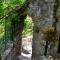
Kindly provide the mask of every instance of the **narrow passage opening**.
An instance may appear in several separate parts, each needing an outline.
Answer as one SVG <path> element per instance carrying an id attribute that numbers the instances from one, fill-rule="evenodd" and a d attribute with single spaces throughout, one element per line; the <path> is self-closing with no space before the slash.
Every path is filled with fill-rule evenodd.
<path id="1" fill-rule="evenodd" d="M 24 22 L 24 28 L 22 34 L 22 50 L 21 55 L 24 55 L 22 56 L 29 58 L 27 59 L 31 59 L 32 53 L 32 44 L 33 32 L 33 22 L 31 17 L 27 15 L 27 16 Z"/>

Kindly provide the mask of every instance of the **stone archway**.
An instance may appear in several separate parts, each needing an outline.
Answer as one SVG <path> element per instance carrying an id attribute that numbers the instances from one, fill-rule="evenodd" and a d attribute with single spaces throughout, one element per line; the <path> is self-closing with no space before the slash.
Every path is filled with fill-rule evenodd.
<path id="1" fill-rule="evenodd" d="M 27 11 L 27 12 L 23 20 L 22 23 L 24 25 L 24 20 L 27 14 L 32 17 L 33 20 L 33 23 L 34 23 L 34 27 L 33 27 L 33 44 L 32 44 L 32 57 L 34 60 L 40 60 L 40 57 L 44 55 L 44 47 L 45 47 L 45 41 L 43 40 L 42 35 L 43 33 L 42 33 L 42 29 L 44 29 L 44 27 L 52 27 L 52 25 L 54 21 L 53 21 L 53 4 L 54 4 L 54 1 L 53 0 L 45 0 L 43 1 L 43 0 L 35 0 L 35 1 L 31 1 L 28 7 L 22 12 L 17 12 L 22 14 L 24 11 L 26 12 Z M 19 49 L 19 46 L 16 45 L 18 47 L 19 50 L 18 51 L 19 54 L 21 48 Z M 21 45 L 20 43 L 21 43 L 21 39 L 20 39 L 20 43 L 18 41 L 19 45 Z M 23 26 L 20 24 L 21 25 L 21 28 L 23 28 Z M 21 17 L 24 16 L 24 14 Z M 20 32 L 22 32 L 23 29 Z M 17 51 L 17 48 L 16 48 Z M 22 18 L 21 19 L 22 20 Z M 21 21 L 20 22 L 21 23 Z M 26 9 L 27 9 L 27 10 Z M 19 14 L 20 15 L 20 14 Z M 21 36 L 21 35 L 20 35 Z M 20 47 L 21 47 L 21 46 Z"/>

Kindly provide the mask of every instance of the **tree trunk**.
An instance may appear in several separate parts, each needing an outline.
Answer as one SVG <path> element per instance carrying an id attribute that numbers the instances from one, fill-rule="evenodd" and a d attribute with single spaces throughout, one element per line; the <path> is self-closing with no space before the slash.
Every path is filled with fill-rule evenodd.
<path id="1" fill-rule="evenodd" d="M 25 11 L 23 11 L 22 13 L 20 13 L 22 11 L 20 10 L 17 12 L 18 14 L 21 17 L 19 18 L 18 22 L 16 22 L 14 27 L 14 38 L 16 38 L 16 41 L 15 41 L 15 50 L 16 52 L 15 53 L 16 53 L 16 56 L 17 56 L 21 54 L 21 45 L 22 45 L 22 32 L 24 27 L 24 19 L 26 18 L 27 14 L 24 14 Z M 20 15 L 20 14 L 22 14 Z M 18 12 L 19 12 L 19 13 Z"/>
<path id="2" fill-rule="evenodd" d="M 22 31 L 23 31 L 23 27 L 24 27 L 24 19 L 23 20 L 21 19 L 21 21 L 18 21 L 18 23 L 16 24 L 17 26 L 14 27 L 14 39 L 15 39 L 15 43 L 14 44 L 15 45 L 15 52 L 17 57 L 17 56 L 21 54 L 21 45 L 22 45 Z M 22 17 L 23 18 L 23 17 Z"/>
<path id="3" fill-rule="evenodd" d="M 16 11 L 18 13 L 19 19 L 17 23 L 15 23 L 14 27 L 13 31 L 14 29 L 14 39 L 16 39 L 15 44 L 15 50 L 16 56 L 17 56 L 21 54 L 21 50 L 22 40 L 22 33 L 24 26 L 24 19 L 26 18 L 27 14 L 26 13 L 26 9 L 29 3 L 30 2 L 26 0 L 22 7 Z"/>

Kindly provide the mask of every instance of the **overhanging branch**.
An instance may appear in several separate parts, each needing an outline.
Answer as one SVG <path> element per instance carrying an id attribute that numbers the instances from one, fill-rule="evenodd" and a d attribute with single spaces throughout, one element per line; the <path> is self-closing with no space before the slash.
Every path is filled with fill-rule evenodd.
<path id="1" fill-rule="evenodd" d="M 7 14 L 0 18 L 0 19 L 4 19 L 10 16 L 15 12 L 18 12 L 19 10 L 20 16 L 23 12 L 23 10 L 24 12 L 27 8 L 29 4 L 29 0 L 26 0 L 23 4 L 22 6 L 15 6 L 15 8 L 10 9 L 10 10 Z"/>

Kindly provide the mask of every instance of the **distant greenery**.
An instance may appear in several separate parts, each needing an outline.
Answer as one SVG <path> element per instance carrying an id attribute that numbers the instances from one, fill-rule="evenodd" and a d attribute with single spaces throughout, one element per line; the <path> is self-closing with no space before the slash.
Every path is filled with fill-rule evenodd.
<path id="1" fill-rule="evenodd" d="M 31 17 L 27 16 L 27 18 L 25 19 L 23 32 L 22 33 L 23 37 L 31 36 L 33 33 L 33 22 Z"/>

